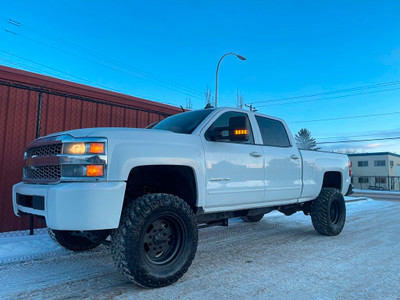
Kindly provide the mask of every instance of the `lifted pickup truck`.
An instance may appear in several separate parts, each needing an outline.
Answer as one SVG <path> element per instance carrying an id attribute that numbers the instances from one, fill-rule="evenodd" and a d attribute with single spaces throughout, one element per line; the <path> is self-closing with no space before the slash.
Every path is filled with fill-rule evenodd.
<path id="1" fill-rule="evenodd" d="M 188 269 L 196 253 L 198 240 L 198 228 L 215 225 L 227 225 L 229 218 L 241 217 L 248 222 L 259 222 L 267 212 L 277 210 L 287 215 L 300 211 L 310 216 L 315 230 L 322 235 L 338 235 L 345 225 L 346 211 L 343 195 L 350 189 L 350 167 L 347 155 L 299 150 L 296 146 L 287 126 L 284 121 L 258 113 L 228 108 L 219 108 L 186 112 L 167 118 L 150 129 L 106 128 L 79 129 L 50 135 L 35 140 L 27 146 L 24 155 L 23 181 L 13 186 L 13 202 L 15 214 L 19 216 L 30 214 L 44 219 L 53 238 L 64 247 L 76 251 L 90 250 L 102 243 L 108 243 L 117 266 L 128 279 L 146 287 L 159 287 L 171 284 L 179 279 Z"/>

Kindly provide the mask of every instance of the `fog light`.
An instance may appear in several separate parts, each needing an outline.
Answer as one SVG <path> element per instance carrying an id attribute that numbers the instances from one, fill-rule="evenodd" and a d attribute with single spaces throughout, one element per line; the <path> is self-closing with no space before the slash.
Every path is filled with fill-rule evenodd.
<path id="1" fill-rule="evenodd" d="M 87 165 L 86 172 L 86 176 L 91 177 L 97 177 L 104 176 L 104 166 L 102 165 Z"/>
<path id="2" fill-rule="evenodd" d="M 83 165 L 63 165 L 62 168 L 62 176 L 65 177 L 82 177 L 86 176 L 86 167 Z"/>

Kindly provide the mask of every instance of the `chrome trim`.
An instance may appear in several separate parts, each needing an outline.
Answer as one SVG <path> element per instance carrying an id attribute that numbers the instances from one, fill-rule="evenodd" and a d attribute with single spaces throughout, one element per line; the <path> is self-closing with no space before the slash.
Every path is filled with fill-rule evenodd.
<path id="1" fill-rule="evenodd" d="M 27 167 L 49 166 L 50 165 L 61 165 L 90 164 L 94 164 L 107 165 L 107 155 L 58 155 L 56 156 L 44 156 L 42 157 L 34 156 L 24 159 L 24 166 Z"/>
<path id="2" fill-rule="evenodd" d="M 91 182 L 105 181 L 107 177 L 107 152 L 108 142 L 106 138 L 102 137 L 97 137 L 75 138 L 70 135 L 63 135 L 39 138 L 33 141 L 25 148 L 24 159 L 24 168 L 30 168 L 50 166 L 61 166 L 61 176 L 58 180 L 48 179 L 35 179 L 23 178 L 22 182 L 29 183 L 33 183 L 56 184 L 62 182 L 72 181 L 77 182 Z M 101 142 L 105 143 L 105 154 L 93 154 L 79 155 L 63 154 L 64 146 L 63 146 L 59 155 L 43 156 L 37 156 L 27 157 L 27 150 L 38 147 L 57 144 L 73 143 L 76 142 L 83 142 L 87 143 L 92 142 Z M 62 171 L 63 165 L 89 165 L 91 164 L 104 165 L 104 176 L 100 177 L 62 177 Z"/>

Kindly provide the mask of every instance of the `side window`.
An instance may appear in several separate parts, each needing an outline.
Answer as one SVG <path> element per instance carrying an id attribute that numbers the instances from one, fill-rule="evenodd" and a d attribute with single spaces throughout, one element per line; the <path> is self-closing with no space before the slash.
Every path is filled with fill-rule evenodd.
<path id="1" fill-rule="evenodd" d="M 260 129 L 263 141 L 263 145 L 267 146 L 280 147 L 291 147 L 290 142 L 285 128 L 283 124 L 279 121 L 263 117 L 257 116 L 256 115 L 256 119 Z"/>
<path id="2" fill-rule="evenodd" d="M 254 139 L 253 134 L 248 116 L 244 113 L 236 112 L 226 112 L 219 117 L 214 122 L 208 129 L 205 134 L 205 138 L 209 141 L 214 141 L 234 143 L 254 144 Z M 239 136 L 235 136 L 236 133 Z"/>

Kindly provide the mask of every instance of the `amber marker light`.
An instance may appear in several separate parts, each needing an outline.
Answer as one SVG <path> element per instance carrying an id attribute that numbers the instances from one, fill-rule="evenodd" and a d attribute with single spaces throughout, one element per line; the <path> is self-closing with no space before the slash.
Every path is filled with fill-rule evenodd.
<path id="1" fill-rule="evenodd" d="M 239 130 L 235 130 L 234 134 L 237 135 L 246 135 L 247 134 L 247 130 L 245 129 L 241 129 Z"/>
<path id="2" fill-rule="evenodd" d="M 87 165 L 86 172 L 86 176 L 91 177 L 99 177 L 104 176 L 104 166 L 102 165 Z"/>
<path id="3" fill-rule="evenodd" d="M 104 154 L 105 152 L 105 144 L 103 143 L 89 143 L 89 153 L 92 154 Z"/>
<path id="4" fill-rule="evenodd" d="M 65 145 L 64 153 L 70 154 L 77 155 L 85 154 L 86 150 L 86 146 L 85 143 L 70 143 Z"/>

